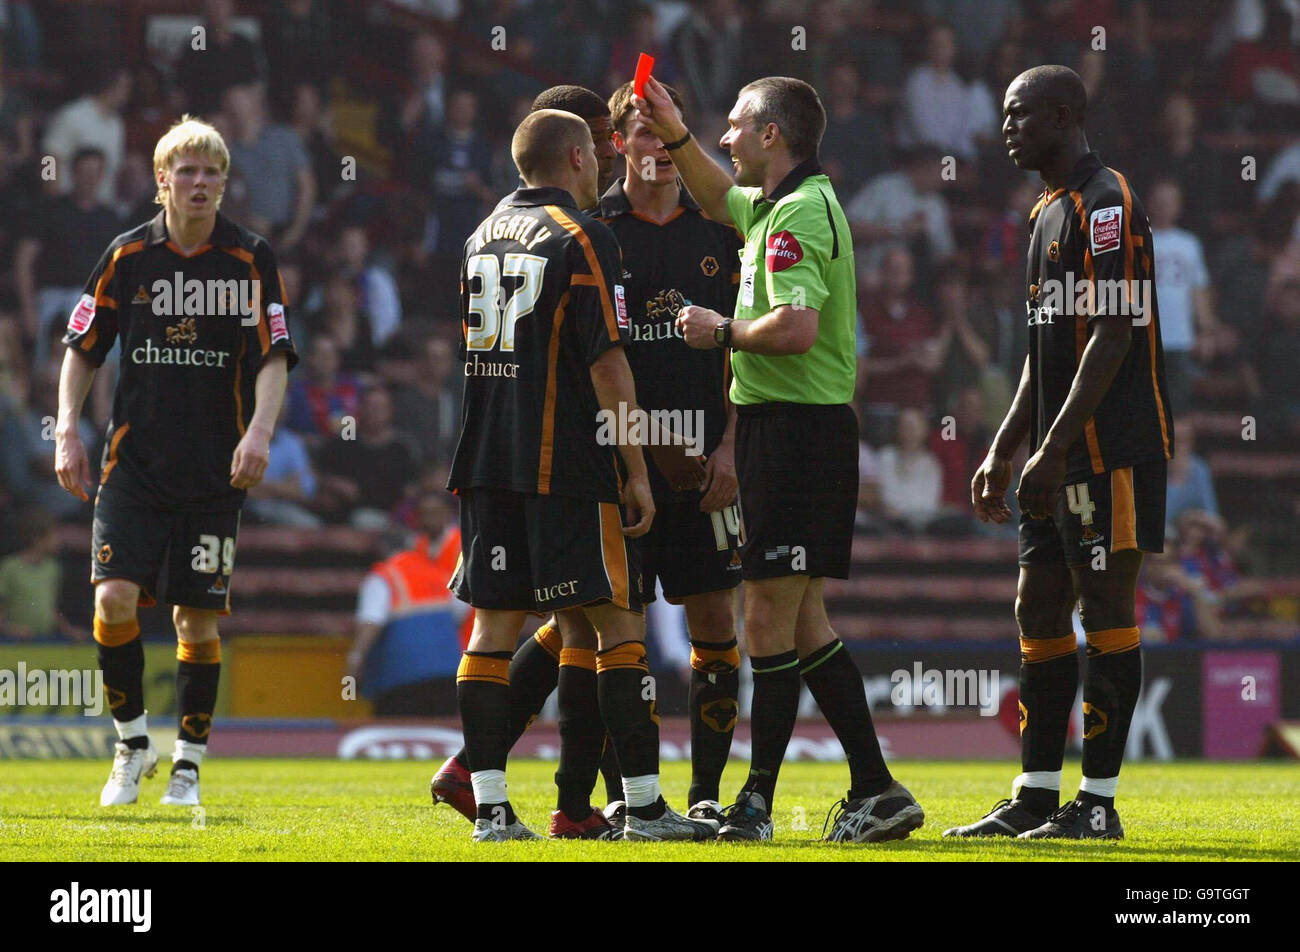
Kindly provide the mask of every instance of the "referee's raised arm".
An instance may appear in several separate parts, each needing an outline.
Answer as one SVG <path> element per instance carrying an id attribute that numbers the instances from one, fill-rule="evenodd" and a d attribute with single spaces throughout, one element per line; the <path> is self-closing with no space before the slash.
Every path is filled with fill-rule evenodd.
<path id="1" fill-rule="evenodd" d="M 644 124 L 663 141 L 665 149 L 670 152 L 677 170 L 691 195 L 711 219 L 726 224 L 734 224 L 726 202 L 727 191 L 735 184 L 730 173 L 724 169 L 708 154 L 683 123 L 667 92 L 657 80 L 650 76 L 645 83 L 645 97 L 634 97 L 633 101 Z"/>

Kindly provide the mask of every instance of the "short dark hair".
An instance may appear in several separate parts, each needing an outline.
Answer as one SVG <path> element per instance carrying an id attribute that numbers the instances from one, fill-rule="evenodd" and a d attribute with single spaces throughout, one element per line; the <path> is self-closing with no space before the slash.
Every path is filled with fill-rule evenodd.
<path id="1" fill-rule="evenodd" d="M 566 84 L 551 87 L 545 90 L 534 99 L 530 111 L 535 112 L 545 109 L 554 109 L 569 112 L 577 115 L 585 120 L 609 115 L 608 105 L 600 96 L 588 88 L 576 85 Z"/>
<path id="2" fill-rule="evenodd" d="M 578 115 L 566 110 L 544 109 L 530 113 L 519 125 L 512 138 L 511 153 L 520 174 L 530 186 L 536 182 L 537 177 L 555 173 L 560 168 L 570 148 L 584 145 L 584 139 L 590 140 L 590 132 L 585 122 Z"/>
<path id="3" fill-rule="evenodd" d="M 738 95 L 755 94 L 751 116 L 757 129 L 769 123 L 776 124 L 796 161 L 816 157 L 826 126 L 826 112 L 815 89 L 804 81 L 790 77 L 773 76 L 760 78 L 742 87 Z"/>
<path id="4" fill-rule="evenodd" d="M 1023 72 L 1013 81 L 1023 83 L 1034 96 L 1043 98 L 1052 106 L 1064 105 L 1068 107 L 1076 125 L 1082 126 L 1085 119 L 1087 103 L 1087 92 L 1082 80 L 1074 70 L 1062 65 L 1039 65 Z"/>
<path id="5" fill-rule="evenodd" d="M 84 146 L 77 149 L 73 154 L 71 164 L 74 169 L 83 159 L 90 158 L 98 159 L 101 163 L 106 164 L 107 160 L 105 152 L 100 148 L 93 146 Z"/>
<path id="6" fill-rule="evenodd" d="M 619 86 L 607 102 L 613 128 L 622 133 L 626 133 L 626 125 L 635 109 L 633 102 L 633 84 L 631 80 Z M 684 114 L 684 103 L 677 91 L 666 84 L 661 84 L 680 113 Z"/>

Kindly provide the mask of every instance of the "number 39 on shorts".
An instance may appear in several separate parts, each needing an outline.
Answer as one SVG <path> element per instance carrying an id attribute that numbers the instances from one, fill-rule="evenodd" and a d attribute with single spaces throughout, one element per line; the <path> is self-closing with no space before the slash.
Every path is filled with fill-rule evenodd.
<path id="1" fill-rule="evenodd" d="M 222 538 L 215 535 L 200 534 L 199 543 L 192 548 L 192 567 L 194 571 L 209 574 L 219 573 L 228 576 L 232 573 L 235 550 L 235 539 L 231 537 Z"/>

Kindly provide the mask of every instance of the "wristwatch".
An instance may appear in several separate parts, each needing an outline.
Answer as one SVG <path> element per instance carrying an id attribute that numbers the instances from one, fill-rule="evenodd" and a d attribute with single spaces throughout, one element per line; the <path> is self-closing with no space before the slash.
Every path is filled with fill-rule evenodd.
<path id="1" fill-rule="evenodd" d="M 714 339 L 716 344 L 720 347 L 726 348 L 731 346 L 731 326 L 734 319 L 730 317 L 726 317 L 714 328 Z"/>

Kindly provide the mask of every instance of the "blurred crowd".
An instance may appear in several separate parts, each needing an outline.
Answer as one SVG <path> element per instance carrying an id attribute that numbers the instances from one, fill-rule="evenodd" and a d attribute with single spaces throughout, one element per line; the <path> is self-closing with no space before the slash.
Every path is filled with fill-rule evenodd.
<path id="1" fill-rule="evenodd" d="M 103 4 L 72 0 L 0 0 L 0 509 L 38 508 L 57 520 L 89 520 L 89 509 L 54 484 L 52 428 L 64 323 L 101 251 L 114 235 L 157 214 L 150 163 L 156 138 L 186 111 L 214 122 L 229 143 L 233 161 L 222 212 L 271 239 L 286 287 L 302 365 L 292 376 L 265 483 L 249 495 L 249 520 L 291 526 L 416 527 L 419 495 L 441 486 L 459 428 L 457 270 L 464 237 L 517 181 L 508 138 L 541 88 L 570 81 L 606 94 L 632 75 L 638 51 L 654 54 L 656 75 L 683 93 L 689 126 L 707 143 L 722 133 L 737 89 L 752 77 L 783 72 L 814 83 L 829 113 L 821 155 L 853 227 L 858 263 L 862 533 L 955 536 L 1013 531 L 982 526 L 970 517 L 969 479 L 1012 398 L 1027 345 L 1023 288 L 1028 216 L 1042 183 L 1013 169 L 1000 139 L 1000 98 L 1011 79 L 1028 66 L 1055 61 L 1075 67 L 1089 91 L 1088 138 L 1105 162 L 1128 175 L 1151 217 L 1166 365 L 1177 426 L 1178 456 L 1171 467 L 1170 550 L 1146 575 L 1143 605 L 1175 638 L 1208 632 L 1240 596 L 1235 562 L 1275 570 L 1245 527 L 1232 532 L 1218 508 L 1210 464 L 1196 453 L 1196 420 L 1213 413 L 1252 417 L 1273 451 L 1296 447 L 1300 416 L 1300 7 L 1290 0 L 797 0 L 666 2 L 619 0 L 275 0 L 265 3 L 203 0 L 197 17 L 186 4 Z M 97 377 L 83 425 L 93 459 L 108 417 L 116 365 L 112 357 Z M 1293 493 L 1281 505 L 1293 529 L 1300 504 Z M 19 547 L 12 524 L 3 552 Z"/>

